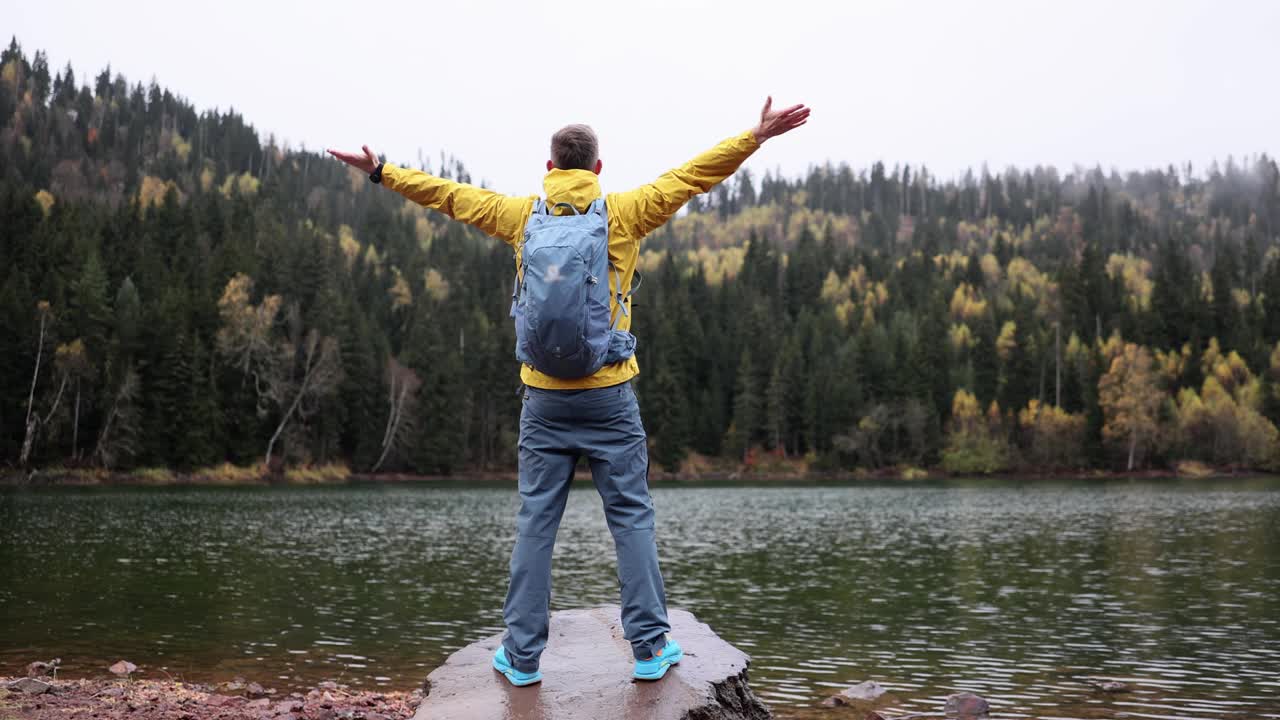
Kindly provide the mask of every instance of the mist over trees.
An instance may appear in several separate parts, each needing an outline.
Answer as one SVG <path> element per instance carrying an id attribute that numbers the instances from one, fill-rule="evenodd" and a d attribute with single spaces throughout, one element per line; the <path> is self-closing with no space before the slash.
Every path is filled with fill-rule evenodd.
<path id="1" fill-rule="evenodd" d="M 824 470 L 935 465 L 956 472 L 1168 467 L 1182 459 L 1255 470 L 1280 467 L 1280 169 L 1265 155 L 1200 169 L 1181 166 L 1127 173 L 1095 169 L 984 169 L 942 182 L 924 167 L 819 165 L 797 179 L 740 172 L 647 239 L 642 249 L 643 286 L 634 296 L 641 376 L 636 380 L 656 463 L 672 469 L 694 455 L 753 465 L 781 456 Z M 235 111 L 202 111 L 158 84 L 131 84 L 108 69 L 82 77 L 13 41 L 0 55 L 0 462 L 19 467 L 198 468 L 225 462 L 344 463 L 352 469 L 438 473 L 514 466 L 519 399 L 507 298 L 513 267 L 508 247 L 369 183 L 364 176 L 316 153 L 263 137 Z M 424 170 L 470 181 L 462 163 L 446 156 Z"/>

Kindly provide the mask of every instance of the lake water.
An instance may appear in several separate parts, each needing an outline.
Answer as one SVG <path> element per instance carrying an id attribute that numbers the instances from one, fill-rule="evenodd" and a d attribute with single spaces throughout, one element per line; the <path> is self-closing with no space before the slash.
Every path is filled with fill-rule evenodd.
<path id="1" fill-rule="evenodd" d="M 834 690 L 868 679 L 889 687 L 895 713 L 936 709 L 948 693 L 967 689 L 989 698 L 998 716 L 1058 718 L 1280 718 L 1280 480 L 1255 478 L 1223 481 L 965 481 L 795 486 L 663 485 L 655 488 L 660 550 L 670 603 L 690 610 L 752 656 L 751 684 L 780 717 L 841 716 L 811 709 Z M 0 673 L 15 674 L 29 661 L 59 656 L 68 675 L 98 674 L 117 658 L 197 682 L 243 676 L 281 689 L 333 678 L 363 686 L 414 687 L 454 649 L 499 631 L 517 500 L 513 485 L 433 484 L 286 488 L 146 488 L 7 490 L 0 492 Z M 574 486 L 556 549 L 553 603 L 560 608 L 617 601 L 612 542 L 591 485 Z M 1123 680 L 1132 692 L 1103 695 L 1088 683 L 1105 679 Z"/>

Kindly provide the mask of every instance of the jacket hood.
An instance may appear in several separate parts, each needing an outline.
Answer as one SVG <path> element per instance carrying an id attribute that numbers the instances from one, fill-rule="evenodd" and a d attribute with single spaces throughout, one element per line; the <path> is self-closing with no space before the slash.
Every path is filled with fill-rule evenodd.
<path id="1" fill-rule="evenodd" d="M 569 203 L 581 212 L 585 211 L 591 203 L 602 195 L 598 175 L 589 170 L 574 169 L 566 170 L 557 168 L 548 172 L 543 180 L 544 195 L 549 205 L 560 203 Z M 552 212 L 562 214 L 568 211 L 560 207 Z"/>

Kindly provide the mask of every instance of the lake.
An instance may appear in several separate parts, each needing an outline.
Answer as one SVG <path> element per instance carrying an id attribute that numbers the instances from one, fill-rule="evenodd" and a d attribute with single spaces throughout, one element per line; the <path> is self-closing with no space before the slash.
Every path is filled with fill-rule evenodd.
<path id="1" fill-rule="evenodd" d="M 948 693 L 967 689 L 990 699 L 998 716 L 1057 718 L 1280 718 L 1280 481 L 1269 477 L 1221 480 L 1101 481 L 989 480 L 786 485 L 658 485 L 659 546 L 670 604 L 688 609 L 752 656 L 751 686 L 783 718 L 808 717 L 818 701 L 840 688 L 868 679 L 888 686 L 901 712 L 936 708 Z M 99 674 L 117 658 L 194 681 L 246 678 L 284 689 L 334 679 L 362 686 L 414 687 L 453 650 L 499 630 L 518 500 L 513 485 L 435 484 L 265 488 L 71 488 L 0 491 L 0 673 L 17 674 L 28 661 L 61 657 L 66 675 Z M 613 546 L 590 483 L 574 485 L 556 548 L 553 605 L 560 608 L 618 601 Z M 1123 680 L 1132 692 L 1104 695 L 1089 684 L 1104 679 Z"/>

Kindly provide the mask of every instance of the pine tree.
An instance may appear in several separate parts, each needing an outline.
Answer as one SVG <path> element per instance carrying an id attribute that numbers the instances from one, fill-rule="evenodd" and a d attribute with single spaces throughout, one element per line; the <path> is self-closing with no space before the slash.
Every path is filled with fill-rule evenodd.
<path id="1" fill-rule="evenodd" d="M 762 421 L 762 400 L 750 349 L 746 349 L 741 353 L 733 405 L 733 414 L 724 445 L 727 452 L 745 459 L 748 451 L 757 438 Z"/>
<path id="2" fill-rule="evenodd" d="M 686 399 L 686 388 L 679 384 L 673 372 L 665 365 L 659 367 L 655 375 L 653 390 L 645 396 L 648 401 L 645 410 L 646 423 L 652 421 L 655 429 L 656 450 L 652 458 L 669 472 L 677 470 L 688 450 L 687 444 L 689 432 L 689 411 Z M 648 412 L 648 407 L 653 407 L 653 413 Z"/>

